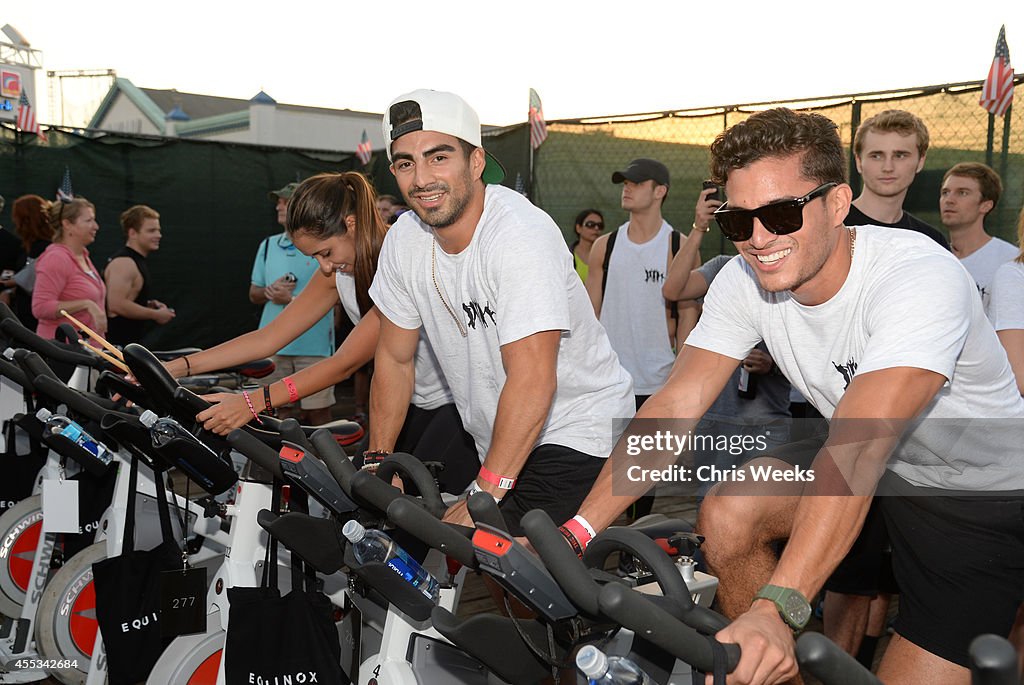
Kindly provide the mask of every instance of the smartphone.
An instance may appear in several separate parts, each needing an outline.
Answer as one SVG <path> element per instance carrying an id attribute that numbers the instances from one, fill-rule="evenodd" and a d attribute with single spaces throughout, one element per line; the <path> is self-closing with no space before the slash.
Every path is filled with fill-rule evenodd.
<path id="1" fill-rule="evenodd" d="M 702 183 L 702 190 L 706 190 L 710 188 L 715 188 L 714 192 L 708 194 L 706 199 L 712 199 L 721 200 L 721 190 L 717 184 L 710 180 L 704 180 Z"/>

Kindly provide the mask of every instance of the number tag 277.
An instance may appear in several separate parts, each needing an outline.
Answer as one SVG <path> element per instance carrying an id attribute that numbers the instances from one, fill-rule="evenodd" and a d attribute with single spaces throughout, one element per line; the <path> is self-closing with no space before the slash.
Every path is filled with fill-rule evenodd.
<path id="1" fill-rule="evenodd" d="M 159 621 L 162 637 L 167 638 L 205 632 L 206 628 L 206 568 L 191 568 L 165 571 L 161 574 L 160 585 L 160 608 Z"/>

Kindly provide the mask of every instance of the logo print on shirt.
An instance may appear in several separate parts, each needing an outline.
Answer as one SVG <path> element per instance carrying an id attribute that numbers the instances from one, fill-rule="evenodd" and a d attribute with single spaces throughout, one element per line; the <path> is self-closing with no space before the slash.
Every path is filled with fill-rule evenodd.
<path id="1" fill-rule="evenodd" d="M 467 323 L 470 328 L 476 329 L 477 320 L 481 322 L 483 328 L 489 327 L 486 317 L 490 317 L 491 324 L 496 324 L 495 312 L 490 308 L 489 303 L 485 303 L 483 309 L 475 300 L 468 303 L 463 303 L 462 306 L 467 315 Z"/>
<path id="2" fill-rule="evenodd" d="M 665 280 L 665 273 L 656 269 L 645 269 L 645 283 L 653 282 L 657 283 Z"/>
<path id="3" fill-rule="evenodd" d="M 844 390 L 847 389 L 855 374 L 857 369 L 857 362 L 851 358 L 846 364 L 840 365 L 833 362 L 832 363 L 837 372 L 841 374 L 844 379 Z"/>

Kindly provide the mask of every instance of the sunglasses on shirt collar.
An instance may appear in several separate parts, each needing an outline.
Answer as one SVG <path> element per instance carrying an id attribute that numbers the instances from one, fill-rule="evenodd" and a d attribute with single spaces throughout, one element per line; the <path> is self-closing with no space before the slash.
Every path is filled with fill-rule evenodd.
<path id="1" fill-rule="evenodd" d="M 714 217 L 725 237 L 734 242 L 743 242 L 749 240 L 753 233 L 753 218 L 757 218 L 766 230 L 776 235 L 787 235 L 798 231 L 803 225 L 803 207 L 815 199 L 824 195 L 839 184 L 833 181 L 819 186 L 802 197 L 774 202 L 754 209 L 733 209 L 728 207 L 728 202 L 714 212 Z"/>

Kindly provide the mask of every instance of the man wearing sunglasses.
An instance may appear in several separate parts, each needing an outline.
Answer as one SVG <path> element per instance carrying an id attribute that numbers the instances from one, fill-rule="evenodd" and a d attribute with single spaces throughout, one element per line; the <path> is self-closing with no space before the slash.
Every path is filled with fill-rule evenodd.
<path id="1" fill-rule="evenodd" d="M 706 297 L 702 318 L 685 344 L 667 384 L 636 415 L 577 516 L 595 530 L 607 526 L 646 486 L 634 465 L 658 474 L 680 454 L 667 445 L 664 432 L 687 436 L 751 348 L 762 339 L 785 376 L 829 421 L 829 439 L 809 465 L 759 457 L 712 490 L 701 507 L 698 529 L 707 536 L 704 554 L 720 580 L 719 605 L 735 621 L 717 636 L 742 647 L 735 682 L 774 683 L 797 675 L 793 633 L 805 627 L 812 611 L 809 602 L 851 548 L 876 493 L 893 542 L 894 570 L 901 589 L 900 613 L 878 676 L 886 683 L 969 683 L 967 645 L 980 633 L 1008 634 L 1024 592 L 1024 499 L 1024 472 L 1019 468 L 1024 407 L 1008 363 L 967 274 L 948 251 L 915 232 L 868 226 L 852 228 L 843 225 L 853 194 L 845 179 L 846 160 L 835 124 L 823 116 L 775 109 L 757 113 L 723 133 L 711 147 L 713 179 L 725 185 L 728 202 L 716 211 L 715 220 L 740 253 L 715 279 Z M 657 418 L 660 435 L 652 436 L 642 420 Z M 773 544 L 789 539 L 779 558 Z"/>

